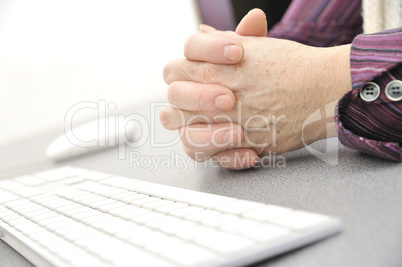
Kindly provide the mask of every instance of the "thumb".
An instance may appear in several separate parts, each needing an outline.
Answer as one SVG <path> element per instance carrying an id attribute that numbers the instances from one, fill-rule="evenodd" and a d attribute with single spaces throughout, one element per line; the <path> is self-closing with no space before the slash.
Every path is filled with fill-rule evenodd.
<path id="1" fill-rule="evenodd" d="M 246 16 L 245 15 L 239 24 L 236 29 L 236 33 L 240 35 L 247 36 L 266 37 L 267 35 L 267 22 L 265 13 L 260 9 L 256 9 L 251 10 Z"/>

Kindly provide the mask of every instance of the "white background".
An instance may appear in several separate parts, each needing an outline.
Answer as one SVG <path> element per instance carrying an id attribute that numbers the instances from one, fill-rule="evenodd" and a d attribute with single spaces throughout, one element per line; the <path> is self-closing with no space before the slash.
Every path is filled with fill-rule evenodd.
<path id="1" fill-rule="evenodd" d="M 2 0 L 0 4 L 0 146 L 11 144 L 19 140 L 41 134 L 54 129 L 63 127 L 65 114 L 70 107 L 81 101 L 92 101 L 96 102 L 100 99 L 116 103 L 119 109 L 142 103 L 150 102 L 156 95 L 165 95 L 167 87 L 162 80 L 162 72 L 164 64 L 171 59 L 182 56 L 183 45 L 187 37 L 198 30 L 199 18 L 194 2 L 187 0 L 148 0 L 144 1 L 130 0 L 107 1 L 91 0 L 71 0 L 67 1 L 49 0 Z M 81 114 L 79 120 L 83 121 L 96 114 Z"/>

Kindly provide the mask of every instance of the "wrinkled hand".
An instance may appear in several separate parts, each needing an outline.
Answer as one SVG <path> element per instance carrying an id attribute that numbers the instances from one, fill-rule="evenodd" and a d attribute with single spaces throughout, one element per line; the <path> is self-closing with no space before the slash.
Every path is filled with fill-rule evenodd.
<path id="1" fill-rule="evenodd" d="M 187 60 L 181 59 L 175 60 L 167 64 L 164 71 L 164 79 L 169 86 L 168 98 L 173 107 L 166 107 L 160 114 L 162 124 L 168 129 L 179 129 L 182 135 L 182 140 L 186 153 L 196 160 L 204 160 L 213 156 L 223 166 L 235 169 L 242 169 L 250 167 L 256 163 L 255 156 L 263 156 L 273 152 L 277 154 L 297 149 L 328 136 L 326 116 L 303 129 L 303 125 L 309 116 L 318 110 L 324 110 L 325 106 L 339 99 L 351 86 L 349 70 L 349 55 L 350 45 L 330 48 L 314 48 L 290 41 L 261 37 L 247 37 L 231 32 L 220 32 L 210 28 L 204 28 L 202 32 L 191 36 L 185 46 L 185 56 Z"/>

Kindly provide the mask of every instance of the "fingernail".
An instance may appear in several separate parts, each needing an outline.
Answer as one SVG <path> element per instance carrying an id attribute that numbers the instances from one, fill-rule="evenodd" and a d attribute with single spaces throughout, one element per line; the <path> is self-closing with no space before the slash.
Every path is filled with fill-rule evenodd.
<path id="1" fill-rule="evenodd" d="M 229 45 L 224 48 L 224 56 L 227 60 L 235 62 L 239 62 L 242 59 L 243 55 L 243 50 L 241 46 L 237 45 Z"/>
<path id="2" fill-rule="evenodd" d="M 215 105 L 218 109 L 225 110 L 229 110 L 233 108 L 233 101 L 231 97 L 227 95 L 220 95 L 215 98 Z"/>

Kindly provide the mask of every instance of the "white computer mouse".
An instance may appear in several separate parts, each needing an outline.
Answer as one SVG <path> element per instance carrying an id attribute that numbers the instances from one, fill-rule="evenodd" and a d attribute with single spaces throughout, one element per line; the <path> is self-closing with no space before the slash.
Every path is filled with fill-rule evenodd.
<path id="1" fill-rule="evenodd" d="M 89 153 L 121 145 L 122 144 L 136 140 L 139 130 L 139 123 L 135 121 L 126 121 L 117 117 L 111 117 L 92 121 L 71 129 L 65 129 L 65 134 L 64 134 L 53 141 L 48 147 L 46 152 L 46 156 L 54 160 L 58 161 L 71 158 Z"/>

